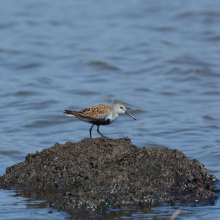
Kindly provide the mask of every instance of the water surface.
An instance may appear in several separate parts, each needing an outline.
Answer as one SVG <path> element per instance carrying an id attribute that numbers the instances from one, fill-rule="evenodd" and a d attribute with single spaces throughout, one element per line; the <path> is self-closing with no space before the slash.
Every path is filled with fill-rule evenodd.
<path id="1" fill-rule="evenodd" d="M 137 120 L 135 121 L 126 115 L 121 115 L 112 125 L 99 127 L 101 132 L 111 138 L 129 137 L 137 147 L 147 146 L 176 149 L 185 153 L 187 157 L 198 160 L 206 166 L 210 173 L 220 179 L 219 151 L 220 143 L 219 131 L 220 127 L 220 68 L 219 59 L 220 27 L 220 1 L 188 1 L 181 2 L 172 0 L 161 2 L 139 0 L 122 2 L 114 1 L 72 1 L 44 0 L 20 1 L 13 0 L 0 2 L 0 105 L 1 114 L 0 119 L 0 175 L 4 174 L 7 167 L 24 160 L 26 155 L 51 146 L 56 142 L 63 143 L 70 141 L 75 142 L 89 136 L 90 125 L 63 115 L 63 109 L 80 110 L 95 104 L 105 103 L 112 105 L 118 102 L 124 103 Z M 38 203 L 19 197 L 14 197 L 12 192 L 0 190 L 1 218 L 6 219 L 19 219 L 20 213 L 26 213 L 26 219 L 65 219 L 67 214 L 54 211 L 52 216 L 48 207 L 39 208 Z M 182 207 L 181 219 L 218 219 L 220 207 L 218 200 L 214 206 L 192 207 Z M 164 206 L 155 208 L 149 213 L 140 210 L 127 214 L 119 214 L 127 218 L 167 219 L 177 207 Z M 93 137 L 100 136 L 94 128 Z"/>

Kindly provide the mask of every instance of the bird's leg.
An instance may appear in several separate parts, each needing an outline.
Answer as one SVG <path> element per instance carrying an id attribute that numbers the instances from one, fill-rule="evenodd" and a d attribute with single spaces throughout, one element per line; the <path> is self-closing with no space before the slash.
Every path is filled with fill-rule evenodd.
<path id="1" fill-rule="evenodd" d="M 90 129 L 90 138 L 92 138 L 91 132 L 94 125 L 94 123 Z"/>
<path id="2" fill-rule="evenodd" d="M 97 126 L 97 132 L 102 136 L 104 136 L 100 133 L 99 129 L 99 126 Z"/>

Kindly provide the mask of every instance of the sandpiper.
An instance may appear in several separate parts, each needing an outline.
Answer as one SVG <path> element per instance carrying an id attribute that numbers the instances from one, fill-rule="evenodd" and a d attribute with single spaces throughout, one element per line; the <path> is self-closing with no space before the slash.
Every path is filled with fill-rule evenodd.
<path id="1" fill-rule="evenodd" d="M 97 132 L 102 136 L 104 136 L 100 133 L 99 128 L 99 126 L 102 125 L 106 125 L 110 124 L 116 120 L 118 118 L 119 114 L 123 114 L 124 113 L 128 115 L 134 119 L 135 120 L 136 120 L 126 109 L 126 108 L 123 104 L 119 103 L 118 103 L 113 106 L 113 107 L 107 104 L 101 104 L 92 106 L 88 108 L 84 109 L 80 111 L 67 110 L 63 110 L 67 117 L 68 116 L 73 116 L 85 122 L 93 124 L 92 125 L 92 127 L 90 129 L 90 138 L 92 138 L 91 132 L 94 125 L 97 125 Z"/>

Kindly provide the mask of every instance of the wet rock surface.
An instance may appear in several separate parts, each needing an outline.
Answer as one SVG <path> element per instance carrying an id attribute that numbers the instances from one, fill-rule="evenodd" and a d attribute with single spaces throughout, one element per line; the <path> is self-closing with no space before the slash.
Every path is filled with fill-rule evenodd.
<path id="1" fill-rule="evenodd" d="M 195 160 L 190 160 L 181 152 L 177 150 L 163 149 L 148 147 L 138 148 L 131 143 L 130 139 L 126 138 L 114 140 L 104 137 L 93 139 L 84 139 L 76 143 L 68 142 L 64 144 L 56 144 L 49 148 L 35 154 L 28 154 L 25 161 L 12 166 L 6 169 L 6 174 L 0 177 L 1 188 L 6 188 L 17 187 L 24 190 L 23 193 L 28 195 L 33 198 L 47 200 L 53 207 L 67 211 L 72 214 L 80 210 L 101 210 L 110 206 L 117 207 L 137 206 L 141 205 L 143 207 L 154 206 L 163 203 L 175 204 L 203 202 L 213 202 L 216 198 L 214 192 L 211 190 L 212 184 L 218 181 L 213 175 L 209 175 L 204 165 Z"/>

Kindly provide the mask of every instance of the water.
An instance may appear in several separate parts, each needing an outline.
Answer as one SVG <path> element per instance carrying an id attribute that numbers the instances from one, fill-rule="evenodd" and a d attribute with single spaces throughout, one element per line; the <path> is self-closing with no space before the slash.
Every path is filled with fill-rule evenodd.
<path id="1" fill-rule="evenodd" d="M 14 219 L 18 220 L 33 219 L 43 219 L 41 220 L 48 219 L 58 220 L 61 219 L 67 218 L 70 216 L 66 213 L 62 212 L 60 212 L 51 208 L 43 201 L 35 201 L 31 199 L 27 198 L 25 199 L 21 197 L 17 194 L 17 192 L 6 190 L 0 190 L 1 197 L 0 212 L 1 210 L 0 218 L 5 220 Z"/>
<path id="2" fill-rule="evenodd" d="M 80 110 L 95 104 L 106 103 L 112 105 L 119 101 L 126 105 L 136 121 L 125 115 L 121 116 L 112 125 L 100 127 L 100 132 L 112 138 L 119 138 L 128 136 L 137 147 L 150 146 L 166 147 L 184 152 L 189 158 L 198 160 L 206 166 L 210 173 L 220 179 L 219 151 L 220 143 L 219 131 L 220 127 L 220 63 L 220 40 L 220 1 L 157 1 L 100 1 L 82 1 L 34 0 L 30 1 L 2 0 L 0 4 L 0 114 L 0 175 L 4 174 L 7 167 L 24 160 L 26 155 L 52 146 L 55 142 L 64 143 L 68 141 L 75 142 L 89 136 L 90 125 L 64 116 L 62 112 L 66 109 Z M 46 205 L 39 207 L 39 203 L 20 197 L 11 196 L 14 192 L 0 190 L 0 218 L 6 219 L 19 219 L 19 214 L 26 212 L 22 219 L 65 219 L 68 215 L 52 210 Z M 192 207 L 183 207 L 179 219 L 219 219 L 220 205 L 218 200 L 214 206 Z M 154 208 L 150 213 L 138 210 L 122 214 L 123 218 L 139 219 L 167 219 L 178 207 L 163 206 Z M 93 137 L 99 136 L 94 128 Z"/>

